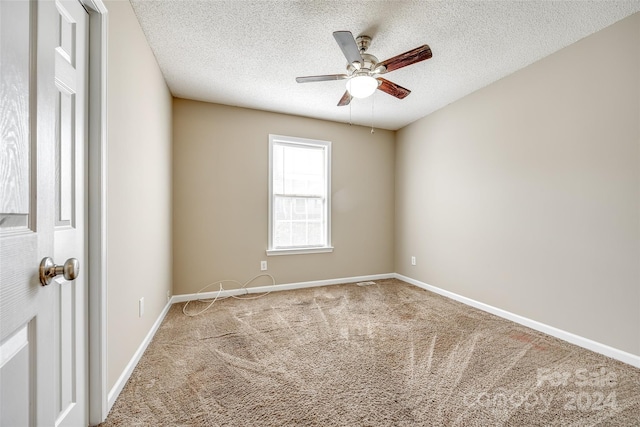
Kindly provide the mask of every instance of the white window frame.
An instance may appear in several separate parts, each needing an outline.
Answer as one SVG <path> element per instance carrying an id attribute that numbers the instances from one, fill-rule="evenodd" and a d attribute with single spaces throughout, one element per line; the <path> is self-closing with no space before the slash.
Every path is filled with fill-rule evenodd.
<path id="1" fill-rule="evenodd" d="M 326 141 L 286 136 L 269 134 L 269 166 L 268 189 L 268 248 L 265 253 L 269 256 L 278 255 L 305 254 L 333 252 L 333 247 L 331 241 L 331 141 Z M 325 153 L 326 186 L 325 191 L 324 216 L 326 219 L 326 244 L 323 246 L 314 246 L 274 248 L 274 222 L 275 216 L 273 210 L 275 206 L 275 196 L 273 186 L 273 149 L 275 145 L 307 146 L 317 148 L 322 148 Z"/>

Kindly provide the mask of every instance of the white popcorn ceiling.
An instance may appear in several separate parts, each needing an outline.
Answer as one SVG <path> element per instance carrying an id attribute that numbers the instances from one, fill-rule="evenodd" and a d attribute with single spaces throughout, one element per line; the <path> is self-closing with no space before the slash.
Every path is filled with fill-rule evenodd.
<path id="1" fill-rule="evenodd" d="M 325 1 L 316 0 L 210 1 L 131 0 L 135 12 L 157 60 L 172 94 L 177 97 L 356 124 L 396 130 L 432 112 L 640 10 L 640 0 L 622 1 L 398 1 L 355 0 Z M 345 89 L 345 80 L 298 84 L 294 78 L 298 76 L 345 73 L 346 60 L 331 33 L 337 30 L 350 30 L 354 36 L 368 35 L 373 38 L 369 52 L 382 61 L 426 43 L 433 50 L 433 58 L 389 73 L 383 77 L 413 91 L 406 99 L 400 100 L 380 91 L 370 98 L 353 100 L 351 107 L 336 107 Z M 593 52 L 593 61 L 598 61 L 598 52 Z"/>

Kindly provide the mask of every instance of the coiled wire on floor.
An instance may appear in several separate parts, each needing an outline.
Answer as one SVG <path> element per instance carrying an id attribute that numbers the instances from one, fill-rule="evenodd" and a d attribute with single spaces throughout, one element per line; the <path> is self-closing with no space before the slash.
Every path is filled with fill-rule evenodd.
<path id="1" fill-rule="evenodd" d="M 274 286 L 276 283 L 274 277 L 269 274 L 260 274 L 243 283 L 235 280 L 222 280 L 211 283 L 200 289 L 196 294 L 199 294 L 214 285 L 219 284 L 219 289 L 214 298 L 198 299 L 195 301 L 206 302 L 210 303 L 202 309 L 191 313 L 186 310 L 191 301 L 186 302 L 182 310 L 184 315 L 192 317 L 202 314 L 210 308 L 217 301 L 229 298 L 242 299 L 255 299 L 263 297 L 272 292 L 268 291 L 255 296 L 249 296 L 249 290 L 247 286 L 259 278 L 264 277 L 269 277 L 272 281 L 271 285 Z M 226 282 L 240 285 L 239 291 L 245 289 L 245 293 L 239 296 L 236 295 L 220 296 L 222 292 L 226 291 L 222 285 Z M 237 289 L 233 289 L 229 291 L 234 291 Z"/>

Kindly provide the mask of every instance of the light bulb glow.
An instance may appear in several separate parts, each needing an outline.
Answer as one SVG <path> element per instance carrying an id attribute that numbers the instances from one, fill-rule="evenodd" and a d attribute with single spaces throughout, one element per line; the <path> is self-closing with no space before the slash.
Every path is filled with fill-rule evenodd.
<path id="1" fill-rule="evenodd" d="M 346 84 L 346 87 L 350 94 L 352 96 L 356 98 L 366 98 L 374 93 L 378 86 L 378 81 L 374 78 L 370 76 L 366 75 L 359 75 L 349 79 Z"/>

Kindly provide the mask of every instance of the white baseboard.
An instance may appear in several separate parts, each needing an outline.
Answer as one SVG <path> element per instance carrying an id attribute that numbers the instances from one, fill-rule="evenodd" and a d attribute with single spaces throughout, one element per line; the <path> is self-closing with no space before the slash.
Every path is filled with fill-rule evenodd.
<path id="1" fill-rule="evenodd" d="M 323 286 L 358 282 L 379 280 L 393 278 L 398 276 L 394 273 L 383 274 L 334 279 L 293 283 L 251 287 L 243 289 L 235 289 L 229 290 L 187 294 L 177 295 L 172 296 L 170 302 L 175 303 L 203 299 L 209 299 L 217 297 L 222 297 L 258 293 L 271 292 Z"/>
<path id="2" fill-rule="evenodd" d="M 557 328 L 545 324 L 492 306 L 457 294 L 416 280 L 399 274 L 395 274 L 396 278 L 424 289 L 498 316 L 552 336 L 584 348 L 604 355 L 636 367 L 640 368 L 640 356 L 629 353 Z"/>
<path id="3" fill-rule="evenodd" d="M 138 363 L 171 307 L 171 302 L 168 302 L 156 320 L 140 345 L 129 362 L 111 390 L 109 391 L 107 401 L 107 413 L 110 411 L 117 398 L 126 384 L 134 369 Z"/>

